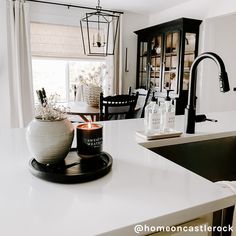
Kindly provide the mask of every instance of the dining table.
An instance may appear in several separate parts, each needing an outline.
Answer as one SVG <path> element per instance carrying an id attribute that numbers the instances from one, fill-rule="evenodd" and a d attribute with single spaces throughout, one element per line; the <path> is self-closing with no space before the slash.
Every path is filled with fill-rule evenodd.
<path id="1" fill-rule="evenodd" d="M 65 102 L 58 104 L 68 108 L 67 114 L 70 115 L 75 115 L 80 117 L 81 118 L 81 122 L 98 121 L 99 121 L 99 116 L 100 112 L 99 107 L 94 107 L 87 104 L 86 102 L 82 101 L 73 101 L 69 102 Z"/>
<path id="2" fill-rule="evenodd" d="M 66 102 L 58 103 L 57 105 L 66 107 L 67 108 L 68 108 L 67 114 L 70 115 L 78 116 L 80 120 L 76 119 L 75 123 L 76 122 L 82 122 L 99 121 L 100 119 L 100 110 L 98 106 L 96 107 L 89 105 L 86 102 L 82 101 L 69 101 L 71 102 Z M 135 108 L 135 112 L 138 112 L 141 108 L 141 107 L 138 103 Z M 73 120 L 73 118 L 70 119 Z"/>

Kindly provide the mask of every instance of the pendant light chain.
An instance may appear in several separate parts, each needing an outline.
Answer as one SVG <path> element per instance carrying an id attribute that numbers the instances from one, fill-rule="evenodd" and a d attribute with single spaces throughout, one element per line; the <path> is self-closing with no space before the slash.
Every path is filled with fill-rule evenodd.
<path id="1" fill-rule="evenodd" d="M 96 8 L 98 13 L 101 12 L 102 8 L 100 5 L 100 0 L 98 0 L 98 4 Z"/>
<path id="2" fill-rule="evenodd" d="M 100 27 L 99 14 L 98 15 L 98 32 L 96 33 L 100 34 Z M 100 12 L 101 11 L 100 0 L 98 0 L 98 12 Z M 98 35 L 98 37 L 99 37 L 99 36 Z M 98 41 L 99 41 L 99 40 L 98 39 Z"/>

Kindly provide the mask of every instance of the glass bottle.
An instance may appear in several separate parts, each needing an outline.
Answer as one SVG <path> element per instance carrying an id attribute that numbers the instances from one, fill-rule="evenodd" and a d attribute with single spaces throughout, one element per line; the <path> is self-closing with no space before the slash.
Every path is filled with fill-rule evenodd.
<path id="1" fill-rule="evenodd" d="M 162 120 L 162 112 L 161 108 L 158 103 L 156 98 L 155 97 L 153 92 L 153 96 L 151 101 L 147 106 L 145 109 L 145 116 L 144 120 L 145 124 L 145 131 L 148 132 L 157 133 L 155 132 L 160 132 L 161 128 Z"/>
<path id="2" fill-rule="evenodd" d="M 169 91 L 170 92 L 174 90 L 167 90 L 167 95 L 164 102 L 163 102 L 162 106 L 163 124 L 163 132 L 169 132 L 174 130 L 175 128 L 175 100 L 172 100 L 169 95 Z"/>

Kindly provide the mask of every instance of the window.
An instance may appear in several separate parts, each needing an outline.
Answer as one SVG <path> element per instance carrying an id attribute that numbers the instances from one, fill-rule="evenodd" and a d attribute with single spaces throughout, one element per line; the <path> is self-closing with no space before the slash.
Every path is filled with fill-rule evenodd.
<path id="1" fill-rule="evenodd" d="M 32 62 L 33 74 L 33 87 L 34 91 L 35 91 L 44 87 L 48 95 L 53 94 L 58 94 L 58 102 L 64 102 L 71 101 L 75 100 L 75 85 L 77 85 L 79 81 L 79 76 L 83 74 L 83 71 L 87 71 L 91 69 L 91 68 L 95 68 L 100 67 L 106 63 L 102 60 L 66 60 L 54 58 L 44 58 L 33 58 Z M 37 96 L 34 92 L 35 100 L 37 102 Z"/>
<path id="2" fill-rule="evenodd" d="M 79 27 L 49 24 L 35 23 L 31 23 L 31 45 L 32 59 L 33 81 L 33 85 L 35 100 L 37 103 L 37 96 L 35 91 L 44 87 L 48 95 L 57 93 L 59 96 L 58 101 L 62 102 L 73 101 L 75 98 L 75 87 L 78 83 L 83 70 L 88 71 L 106 64 L 104 57 L 88 57 L 84 55 L 81 33 Z"/>

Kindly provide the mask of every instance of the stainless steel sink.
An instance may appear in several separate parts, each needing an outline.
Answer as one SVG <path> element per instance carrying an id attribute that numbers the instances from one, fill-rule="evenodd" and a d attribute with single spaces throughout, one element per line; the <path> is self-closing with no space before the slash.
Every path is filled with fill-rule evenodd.
<path id="1" fill-rule="evenodd" d="M 189 143 L 172 145 L 152 148 L 149 149 L 156 153 L 157 153 L 168 159 L 189 170 L 209 180 L 214 182 L 222 180 L 236 180 L 236 135 L 231 137 L 227 137 L 208 140 Z"/>

